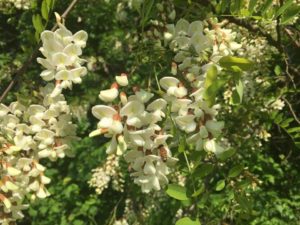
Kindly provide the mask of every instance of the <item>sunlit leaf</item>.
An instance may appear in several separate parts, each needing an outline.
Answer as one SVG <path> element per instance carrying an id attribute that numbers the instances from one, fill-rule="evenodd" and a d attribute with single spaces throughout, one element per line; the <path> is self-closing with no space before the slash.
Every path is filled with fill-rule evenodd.
<path id="1" fill-rule="evenodd" d="M 167 189 L 166 192 L 169 196 L 178 200 L 188 200 L 188 198 L 186 194 L 186 188 L 176 184 L 169 184 Z"/>

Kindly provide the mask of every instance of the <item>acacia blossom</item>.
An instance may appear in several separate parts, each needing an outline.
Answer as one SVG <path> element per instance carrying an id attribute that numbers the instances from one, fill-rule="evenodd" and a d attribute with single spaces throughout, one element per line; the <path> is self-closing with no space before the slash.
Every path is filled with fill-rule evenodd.
<path id="1" fill-rule="evenodd" d="M 159 190 L 168 183 L 167 175 L 169 174 L 169 170 L 168 165 L 172 165 L 176 162 L 175 158 L 171 157 L 171 153 L 166 142 L 171 135 L 165 134 L 159 123 L 165 116 L 165 112 L 167 103 L 164 99 L 160 98 L 150 102 L 150 100 L 155 95 L 142 89 L 136 89 L 134 95 L 127 97 L 124 92 L 119 93 L 120 101 L 118 104 L 104 105 L 97 105 L 92 108 L 92 112 L 95 117 L 99 119 L 96 130 L 91 132 L 90 136 L 104 134 L 105 137 L 112 138 L 106 152 L 110 154 L 124 155 L 125 160 L 129 163 L 132 169 L 132 175 L 135 183 L 141 186 L 143 192 L 148 192 L 152 190 Z M 118 83 L 128 84 L 124 75 L 121 82 L 122 75 L 115 78 Z M 101 96 L 103 92 L 102 90 L 99 97 L 103 100 Z M 117 85 L 113 88 L 118 90 Z M 115 101 L 114 97 L 111 101 Z"/>
<path id="2" fill-rule="evenodd" d="M 25 106 L 18 102 L 14 102 L 7 106 L 0 103 L 0 155 L 1 159 L 0 164 L 0 207 L 1 215 L 0 220 L 1 224 L 8 224 L 23 217 L 22 210 L 28 206 L 22 202 L 27 194 L 31 199 L 40 198 L 44 198 L 50 195 L 45 186 L 51 181 L 45 174 L 46 168 L 39 162 L 43 157 L 52 160 L 65 157 L 69 152 L 71 142 L 77 139 L 76 134 L 76 126 L 72 123 L 70 110 L 61 91 L 62 88 L 71 87 L 73 83 L 81 83 L 81 76 L 85 75 L 86 69 L 82 65 L 83 61 L 77 56 L 81 54 L 81 50 L 85 45 L 87 37 L 85 31 L 80 31 L 73 35 L 63 24 L 58 23 L 59 27 L 56 31 L 44 31 L 41 35 L 43 46 L 40 50 L 46 58 L 38 58 L 38 62 L 42 64 L 46 69 L 40 75 L 44 80 L 49 81 L 56 79 L 55 83 L 48 83 L 45 87 L 41 88 L 40 93 L 43 100 L 42 104 L 34 104 Z"/>

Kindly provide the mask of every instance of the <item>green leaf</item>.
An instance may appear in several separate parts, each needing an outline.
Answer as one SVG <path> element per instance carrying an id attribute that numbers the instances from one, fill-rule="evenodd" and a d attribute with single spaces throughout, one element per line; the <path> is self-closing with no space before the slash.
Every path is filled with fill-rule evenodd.
<path id="1" fill-rule="evenodd" d="M 289 0 L 287 1 L 279 8 L 275 14 L 276 17 L 280 16 L 280 15 L 286 11 L 287 9 L 288 8 L 292 5 L 293 1 L 294 0 Z"/>
<path id="2" fill-rule="evenodd" d="M 221 0 L 220 5 L 220 12 L 223 13 L 225 12 L 228 7 L 230 3 L 230 1 L 226 0 Z"/>
<path id="3" fill-rule="evenodd" d="M 288 129 L 287 128 L 287 132 L 290 133 L 300 132 L 300 127 L 296 127 Z"/>
<path id="4" fill-rule="evenodd" d="M 217 73 L 218 75 L 217 67 L 214 65 L 212 65 L 207 71 L 207 73 L 204 86 L 205 88 L 204 97 L 207 101 L 210 106 L 214 104 L 216 95 L 217 92 L 219 87 L 218 86 L 216 81 L 217 79 Z"/>
<path id="5" fill-rule="evenodd" d="M 285 128 L 289 126 L 292 121 L 294 121 L 294 119 L 293 118 L 289 118 L 283 121 L 279 124 L 282 128 Z"/>
<path id="6" fill-rule="evenodd" d="M 221 58 L 219 62 L 222 67 L 227 69 L 232 70 L 231 66 L 236 66 L 243 70 L 250 70 L 253 64 L 250 60 L 244 58 L 229 56 L 225 56 Z"/>
<path id="7" fill-rule="evenodd" d="M 44 27 L 43 25 L 41 16 L 38 14 L 34 14 L 36 15 L 33 15 L 32 19 L 33 25 L 35 29 L 38 33 L 41 33 L 43 31 Z"/>
<path id="8" fill-rule="evenodd" d="M 186 217 L 179 219 L 176 223 L 175 225 L 201 225 L 200 221 L 198 219 L 195 221 L 191 220 L 189 217 Z"/>
<path id="9" fill-rule="evenodd" d="M 236 150 L 234 149 L 229 149 L 226 151 L 222 152 L 222 153 L 217 155 L 217 158 L 223 161 L 224 161 L 233 156 L 236 152 Z"/>
<path id="10" fill-rule="evenodd" d="M 236 14 L 240 11 L 242 4 L 242 0 L 233 0 L 231 1 L 230 10 L 232 14 Z"/>
<path id="11" fill-rule="evenodd" d="M 248 7 L 249 12 L 252 13 L 254 10 L 258 0 L 250 0 Z"/>
<path id="12" fill-rule="evenodd" d="M 236 197 L 237 201 L 243 209 L 247 210 L 251 210 L 252 205 L 250 201 L 248 200 L 246 196 L 242 195 L 240 195 Z"/>
<path id="13" fill-rule="evenodd" d="M 152 10 L 154 4 L 154 0 L 146 0 L 141 4 L 143 4 L 141 14 L 142 12 L 141 25 L 143 29 L 145 25 L 148 20 L 149 20 L 150 14 Z"/>
<path id="14" fill-rule="evenodd" d="M 46 0 L 47 5 L 50 10 L 52 10 L 54 7 L 55 0 Z"/>
<path id="15" fill-rule="evenodd" d="M 207 88 L 212 85 L 217 78 L 217 72 L 218 74 L 217 67 L 214 65 L 212 65 L 207 71 L 207 73 L 205 83 L 205 88 Z"/>
<path id="16" fill-rule="evenodd" d="M 44 29 L 43 23 L 42 21 L 42 17 L 38 14 L 34 14 L 36 15 L 33 15 L 32 19 L 33 25 L 35 29 L 35 37 L 38 42 L 40 38 L 40 34 Z"/>
<path id="17" fill-rule="evenodd" d="M 230 169 L 229 174 L 228 172 L 228 177 L 231 177 L 232 178 L 237 176 L 243 171 L 244 167 L 244 166 L 240 164 L 238 165 L 237 165 Z"/>
<path id="18" fill-rule="evenodd" d="M 33 0 L 35 1 L 30 1 L 31 10 L 32 9 L 34 10 L 37 9 L 38 5 L 37 1 Z"/>
<path id="19" fill-rule="evenodd" d="M 242 102 L 243 94 L 243 84 L 241 80 L 240 79 L 236 85 L 236 89 L 233 94 L 234 98 L 233 96 L 233 103 L 236 104 L 240 104 Z"/>
<path id="20" fill-rule="evenodd" d="M 300 148 L 300 142 L 294 142 L 295 146 L 298 148 Z"/>
<path id="21" fill-rule="evenodd" d="M 274 118 L 274 122 L 277 124 L 280 124 L 283 120 L 283 114 L 279 113 L 281 114 L 276 115 L 275 120 Z"/>
<path id="22" fill-rule="evenodd" d="M 214 165 L 210 163 L 207 163 L 203 164 L 196 168 L 196 169 L 193 174 L 196 178 L 202 178 L 208 175 L 213 171 L 214 167 Z"/>
<path id="23" fill-rule="evenodd" d="M 281 24 L 286 24 L 290 22 L 292 20 L 297 16 L 298 13 L 299 15 L 300 10 L 300 6 L 296 4 L 292 4 L 283 14 L 281 18 Z"/>
<path id="24" fill-rule="evenodd" d="M 277 76 L 281 74 L 282 71 L 280 66 L 278 65 L 276 65 L 274 69 L 274 71 Z"/>
<path id="25" fill-rule="evenodd" d="M 200 188 L 197 189 L 192 195 L 192 197 L 196 197 L 202 193 L 203 193 L 205 189 L 205 185 L 203 184 L 201 184 Z"/>
<path id="26" fill-rule="evenodd" d="M 223 180 L 225 179 L 221 180 L 217 182 L 215 190 L 218 191 L 220 191 L 224 189 L 225 185 L 225 180 Z"/>
<path id="27" fill-rule="evenodd" d="M 269 9 L 273 2 L 273 0 L 265 0 L 265 4 L 262 5 L 258 11 L 262 13 L 260 14 L 263 14 Z"/>
<path id="28" fill-rule="evenodd" d="M 41 13 L 42 17 L 46 20 L 48 20 L 49 10 L 49 8 L 46 0 L 44 0 L 42 3 L 41 9 Z"/>
<path id="29" fill-rule="evenodd" d="M 186 188 L 176 184 L 169 184 L 167 189 L 166 192 L 169 196 L 178 200 L 185 201 L 183 200 L 188 200 L 188 198 L 186 194 Z"/>
<path id="30" fill-rule="evenodd" d="M 240 15 L 246 17 L 250 16 L 251 14 L 248 9 L 241 9 L 240 11 Z"/>

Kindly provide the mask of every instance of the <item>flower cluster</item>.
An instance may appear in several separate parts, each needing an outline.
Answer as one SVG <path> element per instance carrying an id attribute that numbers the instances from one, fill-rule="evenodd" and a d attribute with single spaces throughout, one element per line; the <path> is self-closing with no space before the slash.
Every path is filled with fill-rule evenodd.
<path id="1" fill-rule="evenodd" d="M 184 19 L 180 19 L 176 24 L 177 25 L 171 24 L 166 25 L 167 30 L 164 34 L 164 41 L 169 44 L 170 49 L 176 53 L 174 61 L 179 64 L 178 68 L 191 76 L 197 76 L 202 73 L 212 64 L 216 64 L 222 56 L 232 55 L 233 52 L 241 48 L 241 44 L 235 43 L 236 33 L 229 29 L 221 28 L 218 24 L 214 24 L 212 29 L 204 28 L 204 22 L 200 21 L 195 21 L 190 23 Z"/>
<path id="2" fill-rule="evenodd" d="M 181 18 L 176 24 L 167 25 L 168 31 L 164 34 L 165 40 L 176 54 L 174 58 L 175 63 L 172 63 L 172 74 L 177 76 L 182 75 L 185 79 L 184 83 L 173 77 L 165 77 L 160 80 L 160 85 L 166 92 L 165 98 L 171 106 L 171 115 L 179 129 L 188 134 L 187 141 L 195 145 L 196 150 L 204 150 L 218 154 L 226 150 L 218 144 L 217 140 L 223 129 L 225 123 L 215 120 L 218 113 L 219 105 L 215 105 L 211 106 L 205 99 L 205 87 L 207 71 L 211 66 L 216 66 L 217 70 L 222 70 L 218 65 L 219 59 L 224 56 L 233 54 L 233 52 L 242 46 L 234 41 L 236 34 L 229 29 L 222 29 L 219 25 L 214 25 L 212 30 L 204 27 L 204 23 L 200 21 L 195 21 L 191 23 Z"/>
<path id="3" fill-rule="evenodd" d="M 4 9 L 8 9 L 12 7 L 13 6 L 18 9 L 28 10 L 30 8 L 31 2 L 30 0 L 0 0 L 0 10 Z"/>
<path id="4" fill-rule="evenodd" d="M 57 87 L 75 80 L 78 82 L 81 74 L 85 69 L 79 66 L 78 58 L 72 51 L 85 46 L 86 37 L 82 38 L 77 37 L 86 32 L 80 31 L 74 35 L 61 24 L 59 24 L 59 29 L 54 32 L 48 31 L 43 31 L 42 36 L 43 46 L 40 51 L 46 56 L 46 59 L 38 59 L 47 69 L 40 74 L 44 79 L 49 80 L 56 78 L 56 84 L 50 83 L 41 89 L 42 104 L 33 104 L 27 107 L 18 102 L 13 102 L 8 106 L 0 104 L 0 158 L 0 220 L 1 224 L 7 224 L 23 217 L 21 210 L 27 206 L 23 204 L 24 197 L 29 194 L 32 199 L 48 197 L 49 193 L 45 186 L 51 181 L 45 174 L 46 168 L 40 163 L 41 159 L 46 158 L 53 160 L 64 157 L 68 152 L 71 142 L 77 139 L 75 135 L 76 126 L 72 124 L 70 110 L 64 97 L 61 93 L 56 91 Z M 58 45 L 64 41 L 65 44 L 69 43 L 73 43 L 64 48 L 65 53 L 60 52 L 63 45 Z M 69 79 L 65 78 L 62 74 L 69 73 Z"/>
<path id="5" fill-rule="evenodd" d="M 112 154 L 108 156 L 106 161 L 104 165 L 95 169 L 92 170 L 93 174 L 91 179 L 89 181 L 89 185 L 94 188 L 95 188 L 96 193 L 100 195 L 103 191 L 103 190 L 107 188 L 110 181 L 112 180 L 112 185 L 114 190 L 118 191 L 123 192 L 124 181 L 122 173 L 119 170 L 119 163 L 120 157 Z"/>
<path id="6" fill-rule="evenodd" d="M 219 143 L 219 138 L 225 123 L 217 120 L 219 105 L 211 105 L 204 99 L 205 89 L 205 83 L 207 70 L 212 64 L 217 66 L 217 61 L 223 56 L 231 54 L 241 46 L 234 41 L 235 35 L 231 30 L 216 27 L 212 30 L 204 30 L 202 21 L 196 21 L 191 24 L 181 18 L 176 25 L 167 25 L 168 32 L 163 33 L 165 40 L 176 54 L 174 58 L 176 63 L 172 64 L 172 74 L 176 76 L 178 67 L 186 79 L 184 83 L 173 77 L 167 76 L 160 79 L 159 86 L 164 92 L 161 98 L 157 98 L 150 103 L 150 99 L 154 98 L 154 94 L 138 88 L 134 88 L 134 94 L 128 97 L 124 92 L 119 92 L 119 87 L 129 85 L 126 73 L 116 77 L 116 82 L 112 84 L 110 89 L 100 91 L 99 98 L 110 105 L 97 105 L 92 108 L 93 115 L 100 120 L 95 131 L 91 132 L 90 136 L 103 135 L 112 139 L 106 153 L 121 155 L 128 149 L 124 157 L 130 164 L 135 183 L 141 186 L 143 192 L 148 192 L 152 190 L 160 190 L 161 186 L 167 184 L 168 180 L 166 176 L 169 172 L 168 166 L 175 163 L 176 159 L 171 157 L 171 153 L 167 141 L 172 135 L 172 128 L 176 128 L 187 134 L 187 142 L 195 147 L 198 151 L 203 150 L 217 155 L 226 150 Z M 119 96 L 119 102 L 115 101 Z"/>
<path id="7" fill-rule="evenodd" d="M 168 180 L 166 176 L 169 172 L 167 164 L 173 164 L 177 160 L 172 157 L 166 141 L 171 136 L 165 133 L 159 124 L 165 116 L 165 111 L 167 103 L 164 99 L 159 98 L 151 102 L 150 101 L 154 94 L 138 88 L 134 88 L 135 93 L 129 97 L 123 92 L 119 93 L 119 86 L 125 86 L 129 83 L 126 74 L 116 77 L 116 82 L 112 85 L 110 89 L 101 91 L 99 97 L 102 100 L 106 102 L 113 102 L 119 95 L 120 103 L 115 105 L 97 105 L 92 108 L 92 112 L 95 117 L 100 120 L 95 131 L 91 132 L 90 136 L 104 134 L 105 137 L 111 138 L 111 142 L 106 152 L 112 154 L 122 155 L 127 149 L 129 150 L 125 155 L 125 159 L 130 165 L 133 171 L 131 175 L 134 177 L 134 182 L 141 186 L 143 192 L 148 192 L 153 189 L 160 190 L 161 186 L 167 184 Z"/>
<path id="8" fill-rule="evenodd" d="M 196 150 L 204 150 L 218 154 L 224 151 L 224 150 L 221 146 L 217 144 L 216 139 L 220 134 L 224 126 L 224 123 L 216 120 L 215 117 L 217 114 L 218 105 L 209 108 L 203 97 L 203 88 L 200 88 L 188 95 L 188 91 L 178 79 L 174 77 L 163 77 L 160 81 L 160 85 L 166 92 L 164 98 L 168 101 L 171 106 L 171 114 L 172 120 L 174 120 L 177 127 L 189 135 L 187 138 L 187 142 L 195 145 Z"/>
<path id="9" fill-rule="evenodd" d="M 50 81 L 55 79 L 56 85 L 54 89 L 51 94 L 51 97 L 55 97 L 62 93 L 62 89 L 69 88 L 71 89 L 73 83 L 81 83 L 82 79 L 82 76 L 86 75 L 87 71 L 86 67 L 81 66 L 86 61 L 78 57 L 82 54 L 82 50 L 86 45 L 87 38 L 87 34 L 84 30 L 79 31 L 73 35 L 65 26 L 58 22 L 59 29 L 54 32 L 50 31 L 44 31 L 41 35 L 41 39 L 44 45 L 39 49 L 45 58 L 38 58 L 38 62 L 43 65 L 46 69 L 41 73 L 41 77 L 46 81 Z"/>

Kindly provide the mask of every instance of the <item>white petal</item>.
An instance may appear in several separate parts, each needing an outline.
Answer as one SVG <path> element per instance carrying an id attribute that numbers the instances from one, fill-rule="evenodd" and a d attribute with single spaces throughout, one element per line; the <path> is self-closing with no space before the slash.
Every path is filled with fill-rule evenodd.
<path id="1" fill-rule="evenodd" d="M 146 162 L 146 163 L 144 167 L 144 173 L 147 174 L 151 175 L 155 174 L 156 170 L 155 167 L 152 162 Z"/>
<path id="2" fill-rule="evenodd" d="M 92 108 L 92 113 L 96 118 L 100 120 L 101 118 L 106 117 L 113 117 L 113 115 L 117 114 L 117 111 L 113 108 L 109 106 L 103 105 L 97 105 Z"/>
<path id="3" fill-rule="evenodd" d="M 189 27 L 189 23 L 188 21 L 184 19 L 180 19 L 177 23 L 175 27 L 175 31 L 177 35 L 180 34 L 187 34 L 188 32 Z"/>
<path id="4" fill-rule="evenodd" d="M 10 166 L 10 167 L 7 168 L 7 171 L 8 175 L 13 176 L 19 175 L 21 172 L 21 171 L 15 168 Z"/>
<path id="5" fill-rule="evenodd" d="M 112 125 L 113 121 L 114 120 L 110 117 L 103 117 L 98 124 L 98 128 L 108 128 Z"/>
<path id="6" fill-rule="evenodd" d="M 62 81 L 70 80 L 70 76 L 71 76 L 69 71 L 65 70 L 63 70 L 59 71 L 57 74 L 56 72 L 55 79 L 58 80 L 64 80 Z"/>
<path id="7" fill-rule="evenodd" d="M 106 153 L 108 154 L 112 154 L 116 152 L 117 148 L 117 143 L 116 136 L 112 136 L 114 137 L 112 138 L 108 148 L 107 147 Z"/>
<path id="8" fill-rule="evenodd" d="M 128 84 L 128 79 L 126 75 L 122 75 L 120 76 L 116 76 L 115 78 L 117 82 L 120 86 L 127 86 Z"/>
<path id="9" fill-rule="evenodd" d="M 112 124 L 111 128 L 110 128 L 114 133 L 118 134 L 122 133 L 123 129 L 123 126 L 121 122 L 119 121 L 114 121 Z"/>
<path id="10" fill-rule="evenodd" d="M 88 36 L 87 32 L 86 32 L 82 30 L 80 31 L 79 31 L 73 35 L 73 41 L 74 41 L 76 45 L 81 46 L 79 47 L 84 48 L 86 45 L 86 43 Z"/>
<path id="11" fill-rule="evenodd" d="M 64 49 L 63 52 L 69 56 L 73 57 L 75 56 L 79 56 L 83 53 L 82 52 L 81 48 L 77 45 L 70 43 L 72 44 L 67 45 Z"/>
<path id="12" fill-rule="evenodd" d="M 150 111 L 160 110 L 165 108 L 167 104 L 167 103 L 164 99 L 160 98 L 156 100 L 151 103 L 147 106 L 147 110 Z"/>
<path id="13" fill-rule="evenodd" d="M 161 77 L 159 84 L 160 82 L 161 87 L 165 89 L 166 90 L 167 90 L 171 87 L 177 86 L 179 82 L 179 80 L 173 77 L 163 77 L 162 79 Z"/>
<path id="14" fill-rule="evenodd" d="M 176 89 L 175 90 L 174 95 L 179 98 L 181 98 L 187 95 L 187 89 L 184 87 L 180 87 Z"/>
<path id="15" fill-rule="evenodd" d="M 137 101 L 132 101 L 128 102 L 125 106 L 124 105 L 120 111 L 120 115 L 123 116 L 139 115 L 143 113 L 144 109 L 144 105 L 141 102 Z"/>
<path id="16" fill-rule="evenodd" d="M 50 81 L 54 79 L 54 71 L 52 70 L 45 70 L 39 75 L 46 81 Z"/>
<path id="17" fill-rule="evenodd" d="M 192 22 L 189 26 L 188 32 L 189 36 L 191 36 L 195 33 L 199 33 L 197 32 L 202 33 L 203 31 L 203 25 L 201 21 L 196 21 Z"/>
<path id="18" fill-rule="evenodd" d="M 53 56 L 53 63 L 58 66 L 66 66 L 71 64 L 70 58 L 67 54 L 60 52 L 56 53 Z"/>
<path id="19" fill-rule="evenodd" d="M 113 88 L 109 89 L 101 91 L 100 92 L 99 97 L 102 101 L 107 102 L 111 102 L 117 98 L 119 93 L 118 90 L 119 89 Z"/>

